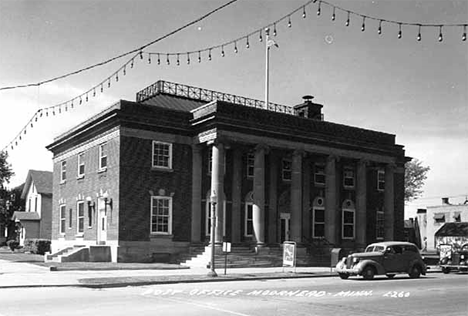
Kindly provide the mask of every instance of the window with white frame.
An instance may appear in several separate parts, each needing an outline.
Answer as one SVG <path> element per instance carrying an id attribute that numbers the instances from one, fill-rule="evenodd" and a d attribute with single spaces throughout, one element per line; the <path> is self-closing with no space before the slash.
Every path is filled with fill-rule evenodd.
<path id="1" fill-rule="evenodd" d="M 102 143 L 104 144 L 99 145 L 99 171 L 102 171 L 107 169 L 108 161 L 108 152 L 107 143 Z"/>
<path id="2" fill-rule="evenodd" d="M 349 168 L 345 168 L 343 172 L 343 184 L 345 188 L 354 188 L 354 171 L 353 169 L 348 167 Z"/>
<path id="3" fill-rule="evenodd" d="M 60 234 L 65 234 L 66 226 L 66 206 L 64 205 L 60 205 L 59 210 L 60 222 L 60 226 L 59 230 Z"/>
<path id="4" fill-rule="evenodd" d="M 69 229 L 71 229 L 73 225 L 73 211 L 70 207 L 69 212 Z"/>
<path id="5" fill-rule="evenodd" d="M 152 196 L 151 201 L 151 234 L 155 234 L 168 235 L 172 234 L 172 198 L 165 196 Z"/>
<path id="6" fill-rule="evenodd" d="M 379 240 L 383 240 L 385 231 L 384 230 L 384 222 L 385 224 L 384 217 L 384 210 L 383 212 L 380 208 L 376 213 L 376 239 Z"/>
<path id="7" fill-rule="evenodd" d="M 287 159 L 283 159 L 282 162 L 282 179 L 285 181 L 290 181 L 292 177 L 292 164 L 291 160 Z"/>
<path id="8" fill-rule="evenodd" d="M 355 210 L 353 202 L 349 200 L 345 200 L 342 206 L 342 239 L 354 239 L 355 235 Z"/>
<path id="9" fill-rule="evenodd" d="M 315 238 L 320 238 L 325 236 L 325 209 L 322 207 L 314 207 L 313 210 L 313 215 L 312 219 L 313 219 L 312 233 L 312 237 Z"/>
<path id="10" fill-rule="evenodd" d="M 78 156 L 78 168 L 77 173 L 79 179 L 85 175 L 85 168 L 84 153 L 80 153 Z"/>
<path id="11" fill-rule="evenodd" d="M 383 170 L 378 170 L 377 173 L 377 190 L 380 191 L 384 191 L 385 189 L 385 171 Z"/>
<path id="12" fill-rule="evenodd" d="M 83 234 L 84 232 L 84 223 L 85 219 L 84 216 L 84 203 L 83 201 L 79 201 L 77 204 L 77 234 Z"/>
<path id="13" fill-rule="evenodd" d="M 325 166 L 322 164 L 315 164 L 314 167 L 314 181 L 316 185 L 325 185 L 326 178 L 325 171 Z"/>
<path id="14" fill-rule="evenodd" d="M 244 236 L 248 237 L 253 236 L 254 231 L 253 230 L 253 203 L 249 202 L 246 202 L 245 207 L 244 226 Z"/>
<path id="15" fill-rule="evenodd" d="M 255 157 L 254 153 L 248 153 L 247 156 L 246 162 L 247 166 L 246 167 L 247 173 L 247 177 L 254 177 L 254 165 Z"/>
<path id="16" fill-rule="evenodd" d="M 153 141 L 152 160 L 152 167 L 159 168 L 172 169 L 172 144 L 170 143 L 161 142 L 157 141 Z"/>
<path id="17" fill-rule="evenodd" d="M 66 181 L 66 161 L 62 161 L 61 163 L 60 176 L 60 182 L 62 183 Z"/>

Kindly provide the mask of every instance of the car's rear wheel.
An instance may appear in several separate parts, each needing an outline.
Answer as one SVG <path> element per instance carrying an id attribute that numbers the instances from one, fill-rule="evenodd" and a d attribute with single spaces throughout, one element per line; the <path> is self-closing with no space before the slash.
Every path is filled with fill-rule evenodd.
<path id="1" fill-rule="evenodd" d="M 450 268 L 446 267 L 444 267 L 443 266 L 442 271 L 444 274 L 449 274 L 450 272 Z"/>
<path id="2" fill-rule="evenodd" d="M 345 273 L 339 273 L 339 277 L 342 279 L 348 279 L 349 277 L 349 275 Z"/>
<path id="3" fill-rule="evenodd" d="M 362 275 L 364 279 L 369 280 L 373 279 L 375 274 L 375 270 L 374 267 L 370 266 L 366 266 L 362 272 Z"/>
<path id="4" fill-rule="evenodd" d="M 386 275 L 389 279 L 393 279 L 395 276 L 395 274 L 386 274 Z"/>
<path id="5" fill-rule="evenodd" d="M 411 272 L 409 274 L 410 278 L 419 278 L 421 274 L 421 269 L 418 265 L 414 265 L 411 269 Z"/>

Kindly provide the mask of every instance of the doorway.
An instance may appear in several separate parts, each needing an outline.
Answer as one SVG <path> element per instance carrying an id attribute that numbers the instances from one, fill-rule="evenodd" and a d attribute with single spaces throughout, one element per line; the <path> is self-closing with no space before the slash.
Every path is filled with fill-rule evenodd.
<path id="1" fill-rule="evenodd" d="M 98 239 L 97 240 L 97 244 L 102 245 L 106 244 L 107 238 L 107 221 L 106 206 L 104 200 L 100 199 L 99 202 L 98 218 L 97 223 L 97 229 L 98 233 L 97 235 Z"/>
<path id="2" fill-rule="evenodd" d="M 290 213 L 280 213 L 280 226 L 281 224 L 280 231 L 280 242 L 282 243 L 285 241 L 289 241 L 290 239 Z"/>

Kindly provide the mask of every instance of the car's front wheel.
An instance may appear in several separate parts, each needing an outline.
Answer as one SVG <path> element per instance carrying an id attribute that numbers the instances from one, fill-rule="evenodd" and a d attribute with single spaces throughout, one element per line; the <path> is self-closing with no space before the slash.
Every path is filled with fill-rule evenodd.
<path id="1" fill-rule="evenodd" d="M 339 277 L 342 279 L 348 279 L 349 277 L 349 275 L 345 273 L 339 273 Z"/>
<path id="2" fill-rule="evenodd" d="M 369 280 L 373 279 L 375 274 L 375 269 L 371 266 L 366 266 L 362 272 L 362 277 L 363 275 L 364 279 Z"/>
<path id="3" fill-rule="evenodd" d="M 410 278 L 419 278 L 421 274 L 421 269 L 418 265 L 414 265 L 412 268 L 410 273 L 409 274 Z"/>

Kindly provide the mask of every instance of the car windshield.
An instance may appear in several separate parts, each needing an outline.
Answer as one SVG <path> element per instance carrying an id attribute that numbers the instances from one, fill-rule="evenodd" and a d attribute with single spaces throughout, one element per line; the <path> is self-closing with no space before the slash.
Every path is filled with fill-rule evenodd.
<path id="1" fill-rule="evenodd" d="M 386 249 L 382 246 L 377 245 L 375 246 L 368 246 L 365 251 L 366 252 L 384 252 L 384 249 Z"/>

